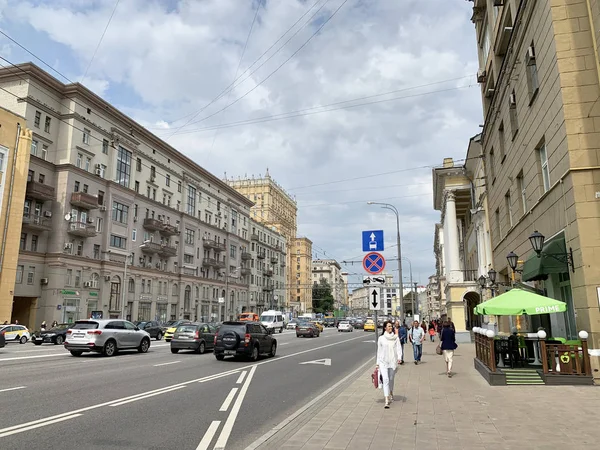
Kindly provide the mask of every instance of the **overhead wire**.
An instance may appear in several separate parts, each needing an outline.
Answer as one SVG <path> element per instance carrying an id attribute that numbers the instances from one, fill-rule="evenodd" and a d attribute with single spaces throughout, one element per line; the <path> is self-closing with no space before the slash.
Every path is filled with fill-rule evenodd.
<path id="1" fill-rule="evenodd" d="M 97 45 L 88 64 L 80 81 L 81 84 L 83 81 L 87 75 L 88 72 L 100 46 L 109 27 L 120 1 L 121 0 L 116 0 L 114 7 L 106 25 L 104 29 Z"/>

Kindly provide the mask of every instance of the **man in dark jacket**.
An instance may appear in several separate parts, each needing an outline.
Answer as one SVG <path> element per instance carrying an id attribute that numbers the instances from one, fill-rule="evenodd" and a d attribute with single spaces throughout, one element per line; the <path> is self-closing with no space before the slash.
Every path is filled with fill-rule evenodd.
<path id="1" fill-rule="evenodd" d="M 399 337 L 402 350 L 402 359 L 400 362 L 401 365 L 404 364 L 404 359 L 403 361 L 404 353 L 404 345 L 407 341 L 408 334 L 408 330 L 403 322 L 396 321 L 395 326 L 395 332 L 398 336 Z"/>

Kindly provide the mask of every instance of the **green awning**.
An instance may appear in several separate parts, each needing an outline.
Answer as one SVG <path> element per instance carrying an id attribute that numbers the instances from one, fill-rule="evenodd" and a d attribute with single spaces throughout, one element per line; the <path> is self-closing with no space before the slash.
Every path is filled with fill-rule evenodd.
<path id="1" fill-rule="evenodd" d="M 568 264 L 564 261 L 559 260 L 548 255 L 556 255 L 563 258 L 567 251 L 566 248 L 564 234 L 561 234 L 545 243 L 543 249 L 543 254 L 538 257 L 536 253 L 532 252 L 524 264 L 522 278 L 523 281 L 546 280 L 549 274 L 569 272 Z"/>
<path id="2" fill-rule="evenodd" d="M 533 315 L 565 312 L 567 308 L 566 303 L 517 288 L 514 288 L 507 292 L 477 305 L 474 309 L 474 313 L 478 315 L 497 315 L 501 316 L 514 315 L 523 315 L 521 314 Z"/>

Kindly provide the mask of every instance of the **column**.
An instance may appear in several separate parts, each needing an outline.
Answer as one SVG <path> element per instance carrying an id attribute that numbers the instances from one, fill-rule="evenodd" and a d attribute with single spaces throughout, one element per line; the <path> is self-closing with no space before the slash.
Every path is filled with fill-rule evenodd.
<path id="1" fill-rule="evenodd" d="M 457 282 L 462 281 L 462 275 L 460 271 L 459 244 L 456 211 L 455 196 L 452 191 L 446 191 L 446 202 L 444 228 L 447 232 L 448 242 L 443 242 L 448 251 L 448 260 L 446 263 L 446 272 L 450 282 Z"/>

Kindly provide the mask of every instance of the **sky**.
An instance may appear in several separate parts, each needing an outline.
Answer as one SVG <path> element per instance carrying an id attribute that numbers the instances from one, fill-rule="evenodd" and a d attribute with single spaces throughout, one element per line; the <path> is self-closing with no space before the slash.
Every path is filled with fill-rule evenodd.
<path id="1" fill-rule="evenodd" d="M 424 285 L 436 269 L 433 249 L 434 227 L 441 214 L 433 209 L 432 168 L 441 165 L 444 157 L 453 157 L 459 165 L 465 157 L 469 138 L 478 133 L 483 119 L 476 73 L 478 68 L 474 27 L 470 20 L 472 3 L 459 0 L 0 0 L 0 28 L 29 52 L 0 34 L 0 55 L 13 63 L 32 61 L 66 83 L 70 80 L 82 83 L 220 178 L 259 177 L 268 172 L 298 203 L 298 234 L 313 240 L 313 258 L 335 258 L 357 283 L 363 274 L 361 232 L 365 230 L 384 230 L 386 272 L 396 275 L 396 214 L 367 201 L 393 204 L 399 212 L 404 281 L 408 282 L 410 265 L 414 280 Z"/>

